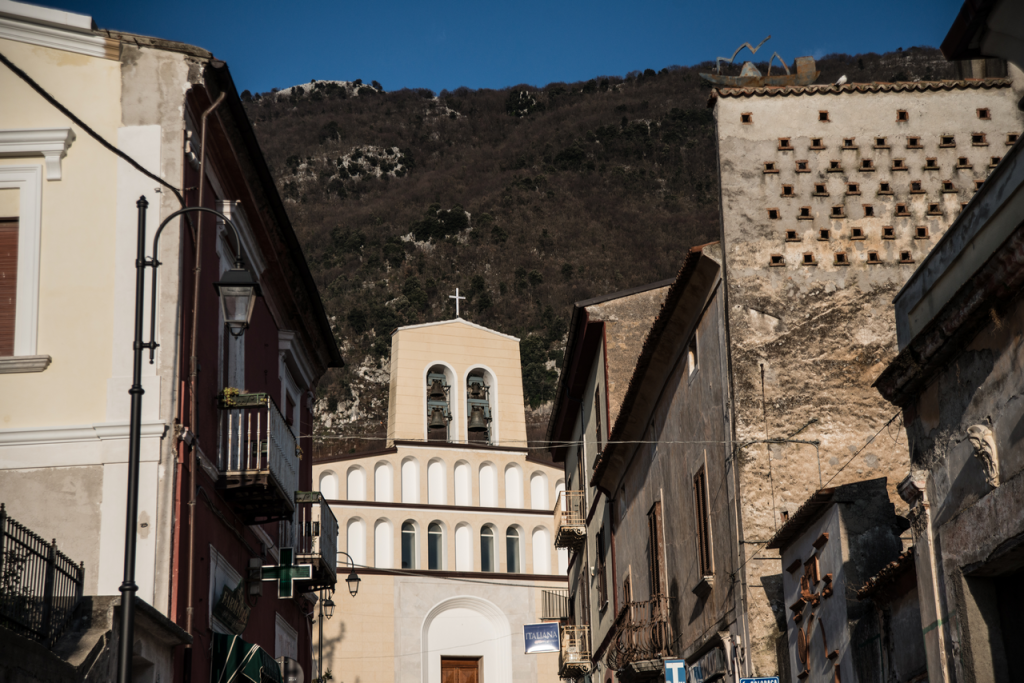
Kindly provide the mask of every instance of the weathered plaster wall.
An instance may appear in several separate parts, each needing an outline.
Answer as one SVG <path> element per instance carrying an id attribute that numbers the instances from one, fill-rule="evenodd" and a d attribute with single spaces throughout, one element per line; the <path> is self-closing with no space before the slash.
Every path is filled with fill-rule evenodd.
<path id="1" fill-rule="evenodd" d="M 779 513 L 793 510 L 813 491 L 836 476 L 832 484 L 888 475 L 891 500 L 898 500 L 894 487 L 908 470 L 909 458 L 898 421 L 867 443 L 896 412 L 870 385 L 897 351 L 891 300 L 915 267 L 898 261 L 903 251 L 919 262 L 974 193 L 974 181 L 987 176 L 992 157 L 1005 154 L 1007 134 L 1021 132 L 1022 120 L 1010 88 L 930 92 L 811 94 L 785 96 L 719 97 L 716 108 L 720 157 L 724 247 L 726 251 L 736 437 L 738 442 L 791 437 L 821 441 L 820 450 L 804 444 L 741 446 L 740 467 L 743 535 L 746 540 L 767 539 L 779 525 Z M 774 672 L 775 619 L 767 599 L 752 592 L 750 607 L 752 657 L 757 673 Z M 746 564 L 747 584 L 759 587 L 766 562 L 752 561 Z M 987 146 L 972 146 L 971 133 L 985 133 Z M 940 147 L 941 135 L 954 135 L 956 147 Z M 894 158 L 902 158 L 909 171 L 891 171 Z M 922 149 L 907 149 L 909 137 L 919 137 Z M 896 216 L 896 204 L 906 204 L 910 217 Z M 844 252 L 851 265 L 837 265 L 834 254 Z M 972 168 L 955 169 L 960 156 L 967 157 Z M 874 171 L 859 171 L 864 159 L 874 161 Z M 820 138 L 825 150 L 810 150 L 812 138 Z M 894 227 L 894 240 L 883 239 L 883 227 Z M 911 181 L 920 181 L 923 194 L 911 194 Z M 955 192 L 943 193 L 942 181 L 953 181 Z M 797 173 L 797 160 L 808 162 L 808 173 Z M 909 121 L 897 122 L 897 110 L 907 110 Z M 938 203 L 941 215 L 928 215 L 929 204 Z M 798 218 L 800 207 L 809 207 L 810 220 Z M 937 170 L 925 170 L 926 158 L 935 158 Z M 779 138 L 789 138 L 791 151 L 780 149 Z M 918 226 L 926 227 L 928 238 L 916 239 Z M 876 252 L 880 263 L 867 263 L 868 251 Z M 832 218 L 832 207 L 841 207 L 845 217 Z M 842 149 L 845 138 L 853 138 L 855 149 Z M 765 173 L 765 162 L 772 162 L 779 173 Z M 847 194 L 849 183 L 857 183 L 860 194 Z M 990 119 L 979 119 L 978 108 L 989 109 Z M 843 170 L 829 172 L 831 161 L 839 161 Z M 885 181 L 894 194 L 877 194 Z M 819 111 L 829 111 L 829 122 L 819 122 Z M 811 254 L 815 265 L 803 265 L 804 253 Z M 772 267 L 772 255 L 783 257 L 783 264 Z M 752 123 L 742 124 L 742 113 L 751 113 Z M 877 137 L 884 137 L 887 148 L 876 148 Z M 816 196 L 816 183 L 825 185 L 823 196 Z M 783 196 L 783 185 L 792 186 L 792 196 Z M 865 239 L 854 239 L 854 228 L 860 228 Z M 779 219 L 768 218 L 772 207 L 779 211 Z M 749 555 L 758 553 L 757 545 L 747 545 Z M 866 204 L 872 205 L 874 216 L 865 216 Z"/>

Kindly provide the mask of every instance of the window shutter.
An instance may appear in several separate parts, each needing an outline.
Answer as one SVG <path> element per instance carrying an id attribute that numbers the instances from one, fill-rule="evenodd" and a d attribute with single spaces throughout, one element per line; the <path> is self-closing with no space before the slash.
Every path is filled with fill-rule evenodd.
<path id="1" fill-rule="evenodd" d="M 0 356 L 14 356 L 14 350 L 17 276 L 18 238 L 18 220 L 14 218 L 0 218 Z"/>

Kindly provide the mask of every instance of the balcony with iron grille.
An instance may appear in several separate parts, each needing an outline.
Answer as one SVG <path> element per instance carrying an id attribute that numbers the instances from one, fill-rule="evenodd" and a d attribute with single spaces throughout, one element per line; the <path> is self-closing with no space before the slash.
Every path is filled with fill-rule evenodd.
<path id="1" fill-rule="evenodd" d="M 591 655 L 590 630 L 588 626 L 565 625 L 560 628 L 560 648 L 558 670 L 559 678 L 580 678 L 589 674 L 592 668 Z"/>
<path id="2" fill-rule="evenodd" d="M 292 520 L 295 509 L 295 495 L 299 482 L 298 441 L 271 397 L 265 393 L 233 394 L 226 391 L 221 395 L 219 403 L 219 445 L 217 459 L 219 474 L 217 487 L 247 525 L 278 520 Z"/>
<path id="3" fill-rule="evenodd" d="M 573 490 L 561 492 L 555 506 L 555 547 L 562 548 L 576 549 L 582 546 L 585 541 L 587 532 L 583 490 Z"/>
<path id="4" fill-rule="evenodd" d="M 337 569 L 338 523 L 332 510 L 320 492 L 296 492 L 296 551 L 299 564 L 310 564 L 314 567 L 312 581 L 300 581 L 302 591 L 313 591 L 325 588 L 333 589 L 337 581 Z"/>
<path id="5" fill-rule="evenodd" d="M 554 590 L 542 590 L 542 608 L 541 621 L 556 621 L 565 622 L 569 617 L 569 596 L 568 589 L 558 589 Z"/>
<path id="6" fill-rule="evenodd" d="M 670 648 L 672 640 L 669 616 L 670 606 L 668 596 L 656 595 L 647 601 L 626 603 L 619 612 L 614 628 L 615 634 L 608 650 L 607 662 L 610 669 L 618 671 L 620 680 L 627 681 L 641 681 L 662 674 L 662 659 L 671 656 Z"/>

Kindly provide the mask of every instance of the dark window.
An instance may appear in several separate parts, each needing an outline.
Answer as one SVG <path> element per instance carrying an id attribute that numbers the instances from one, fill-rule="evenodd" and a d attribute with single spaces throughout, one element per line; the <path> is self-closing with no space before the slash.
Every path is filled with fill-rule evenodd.
<path id="1" fill-rule="evenodd" d="M 940 147 L 955 147 L 955 137 L 951 135 L 943 135 L 940 139 Z"/>
<path id="2" fill-rule="evenodd" d="M 439 570 L 443 568 L 443 533 L 440 525 L 433 521 L 428 528 L 428 568 L 432 570 Z"/>
<path id="3" fill-rule="evenodd" d="M 905 122 L 909 120 L 908 112 L 905 110 L 897 110 L 897 121 L 901 122 Z"/>
<path id="4" fill-rule="evenodd" d="M 857 183 L 849 183 L 848 186 L 847 194 L 852 195 L 860 195 L 859 184 Z"/>
<path id="5" fill-rule="evenodd" d="M 486 526 L 481 531 L 480 545 L 481 551 L 481 571 L 486 572 L 492 572 L 496 571 L 494 559 L 495 550 L 494 541 L 494 534 L 493 530 L 490 526 Z"/>
<path id="6" fill-rule="evenodd" d="M 893 169 L 898 170 L 907 169 L 904 159 L 899 158 L 894 158 L 893 161 Z"/>
<path id="7" fill-rule="evenodd" d="M 649 534 L 647 550 L 649 584 L 651 592 L 651 597 L 663 594 L 662 578 L 664 569 L 663 567 L 662 534 L 661 503 L 657 501 L 648 513 L 648 522 Z"/>
<path id="8" fill-rule="evenodd" d="M 985 146 L 989 143 L 987 143 L 986 135 L 983 133 L 975 133 L 971 135 L 972 145 L 977 146 Z"/>
<path id="9" fill-rule="evenodd" d="M 752 113 L 741 113 L 741 122 L 744 124 L 748 124 L 752 123 Z"/>
<path id="10" fill-rule="evenodd" d="M 778 148 L 784 150 L 792 149 L 791 145 L 790 138 L 779 138 L 779 144 Z"/>
<path id="11" fill-rule="evenodd" d="M 608 605 L 608 593 L 606 563 L 607 546 L 605 529 L 602 528 L 598 533 L 597 538 L 597 560 L 596 567 L 598 582 L 598 595 L 599 609 L 603 610 Z"/>
<path id="12" fill-rule="evenodd" d="M 937 158 L 926 158 L 926 164 L 925 169 L 937 169 L 938 167 Z"/>
<path id="13" fill-rule="evenodd" d="M 415 528 L 412 522 L 407 521 L 403 523 L 401 533 L 402 542 L 401 543 L 401 560 L 403 569 L 415 569 L 416 540 L 416 533 Z"/>
<path id="14" fill-rule="evenodd" d="M 998 165 L 1001 161 L 1001 157 L 999 156 L 993 156 L 990 160 L 990 167 L 994 167 Z"/>
<path id="15" fill-rule="evenodd" d="M 1019 134 L 1014 134 L 1012 133 L 1007 135 L 1006 145 L 1012 145 L 1016 143 L 1019 137 Z"/>
<path id="16" fill-rule="evenodd" d="M 796 230 L 786 230 L 786 241 L 799 241 Z"/>
<path id="17" fill-rule="evenodd" d="M 819 111 L 819 118 L 818 120 L 822 122 L 826 122 L 830 121 L 829 115 L 829 111 Z"/>
<path id="18" fill-rule="evenodd" d="M 815 184 L 815 194 L 818 195 L 827 196 L 828 194 L 825 184 Z"/>
<path id="19" fill-rule="evenodd" d="M 711 541 L 710 521 L 706 475 L 706 471 L 703 467 L 694 478 L 693 483 L 694 509 L 695 513 L 697 552 L 700 570 L 703 576 L 710 576 L 713 571 Z"/>
<path id="20" fill-rule="evenodd" d="M 888 147 L 885 137 L 876 137 L 875 147 L 880 148 L 884 148 Z"/>
<path id="21" fill-rule="evenodd" d="M 779 210 L 775 208 L 770 208 L 772 209 L 768 209 L 768 216 L 770 220 L 775 220 L 780 218 Z"/>
<path id="22" fill-rule="evenodd" d="M 892 192 L 890 184 L 886 182 L 881 182 L 879 188 L 879 194 L 891 194 Z"/>
<path id="23" fill-rule="evenodd" d="M 782 185 L 782 196 L 793 196 L 793 189 L 792 185 Z"/>
<path id="24" fill-rule="evenodd" d="M 919 137 L 909 137 L 908 140 L 907 147 L 911 149 L 917 149 L 922 148 L 921 142 Z"/>
<path id="25" fill-rule="evenodd" d="M 831 216 L 836 217 L 842 217 L 846 214 L 844 212 L 844 208 L 842 205 L 832 206 Z"/>
<path id="26" fill-rule="evenodd" d="M 884 226 L 883 229 L 883 239 L 894 239 L 895 235 L 894 228 L 890 226 Z"/>
<path id="27" fill-rule="evenodd" d="M 772 254 L 770 257 L 770 266 L 775 267 L 785 266 L 785 257 L 781 254 Z"/>
<path id="28" fill-rule="evenodd" d="M 605 435 L 603 430 L 600 394 L 600 384 L 595 390 L 594 399 L 594 410 L 596 423 L 597 447 L 599 453 L 603 450 Z"/>
<path id="29" fill-rule="evenodd" d="M 967 157 L 958 157 L 957 168 L 971 168 L 971 165 Z"/>
<path id="30" fill-rule="evenodd" d="M 869 251 L 867 257 L 868 263 L 878 263 L 880 262 L 878 254 L 876 251 Z"/>
<path id="31" fill-rule="evenodd" d="M 830 240 L 830 229 L 821 229 L 819 232 L 819 240 Z"/>
<path id="32" fill-rule="evenodd" d="M 865 236 L 862 228 L 858 227 L 853 227 L 851 233 L 851 239 L 864 239 Z"/>
<path id="33" fill-rule="evenodd" d="M 929 235 L 927 226 L 917 226 L 915 233 L 915 238 L 920 239 L 926 239 Z"/>
<path id="34" fill-rule="evenodd" d="M 764 173 L 777 173 L 778 171 L 775 166 L 775 162 L 764 162 Z"/>
<path id="35" fill-rule="evenodd" d="M 864 215 L 866 217 L 870 217 L 874 216 L 873 207 L 872 205 L 863 205 Z"/>
<path id="36" fill-rule="evenodd" d="M 912 256 L 910 251 L 900 251 L 900 263 L 908 264 L 909 263 L 914 263 Z"/>
<path id="37" fill-rule="evenodd" d="M 976 110 L 979 119 L 987 120 L 991 120 L 990 110 L 987 108 L 980 108 Z"/>
<path id="38" fill-rule="evenodd" d="M 830 171 L 837 171 L 841 170 L 841 162 L 838 160 L 831 160 L 829 168 Z"/>
<path id="39" fill-rule="evenodd" d="M 815 265 L 816 261 L 813 253 L 811 252 L 807 252 L 803 254 L 803 264 L 808 265 Z"/>
<path id="40" fill-rule="evenodd" d="M 855 148 L 855 138 L 846 138 L 843 142 L 843 148 L 850 149 Z"/>
<path id="41" fill-rule="evenodd" d="M 797 168 L 797 172 L 809 172 L 808 165 L 808 161 L 804 160 L 798 160 L 796 163 Z"/>
<path id="42" fill-rule="evenodd" d="M 14 352 L 18 251 L 19 223 L 18 218 L 0 218 L 0 356 L 13 356 Z"/>
<path id="43" fill-rule="evenodd" d="M 822 143 L 822 138 L 812 138 L 810 149 L 824 149 L 824 145 Z"/>
<path id="44" fill-rule="evenodd" d="M 835 252 L 835 263 L 838 265 L 849 265 L 848 255 L 844 252 Z"/>
<path id="45" fill-rule="evenodd" d="M 522 570 L 521 566 L 520 537 L 518 530 L 511 525 L 506 532 L 506 547 L 507 571 L 510 573 L 520 573 Z"/>
<path id="46" fill-rule="evenodd" d="M 861 164 L 861 170 L 874 170 L 873 160 L 869 159 L 862 159 Z"/>
<path id="47" fill-rule="evenodd" d="M 800 212 L 798 218 L 804 219 L 808 219 L 812 218 L 810 211 L 811 211 L 811 207 L 801 207 Z"/>

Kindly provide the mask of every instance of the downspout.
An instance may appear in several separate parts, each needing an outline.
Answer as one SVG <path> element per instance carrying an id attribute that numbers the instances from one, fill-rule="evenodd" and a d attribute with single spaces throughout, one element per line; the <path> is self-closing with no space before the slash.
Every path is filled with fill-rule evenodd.
<path id="1" fill-rule="evenodd" d="M 189 377 L 190 403 L 189 416 L 190 426 L 195 430 L 197 406 L 197 333 L 200 280 L 202 255 L 201 246 L 203 218 L 201 214 L 197 222 L 195 243 L 196 247 L 194 274 L 194 284 L 190 346 L 190 370 Z M 196 478 L 196 443 L 189 450 L 189 462 L 190 480 L 188 557 L 186 619 L 186 633 L 193 636 L 194 594 L 194 579 L 195 565 L 194 558 L 195 536 Z M 226 99 L 223 91 L 211 106 L 204 111 L 201 117 L 201 134 L 199 192 L 198 206 L 203 206 L 205 182 L 205 152 L 207 117 Z M 191 643 L 187 659 L 189 666 L 185 673 L 187 679 L 191 680 Z M 198 434 L 194 437 L 198 440 Z"/>

